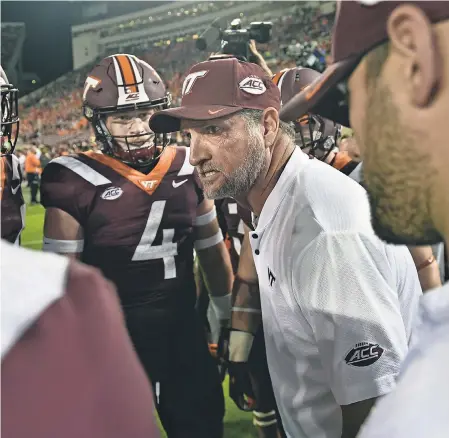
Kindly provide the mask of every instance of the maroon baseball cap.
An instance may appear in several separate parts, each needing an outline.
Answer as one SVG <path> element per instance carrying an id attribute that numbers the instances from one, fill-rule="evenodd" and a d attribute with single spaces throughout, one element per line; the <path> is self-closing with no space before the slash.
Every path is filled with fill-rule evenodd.
<path id="1" fill-rule="evenodd" d="M 356 1 L 341 1 L 337 3 L 336 19 L 332 37 L 332 52 L 333 64 L 328 67 L 321 76 L 284 105 L 280 113 L 281 119 L 285 121 L 295 120 L 308 112 L 315 113 L 349 127 L 349 109 L 346 102 L 342 100 L 338 103 L 341 107 L 338 113 L 331 116 L 327 113 L 327 108 L 335 104 L 334 99 L 339 99 L 339 94 L 337 89 L 341 87 L 343 81 L 350 76 L 359 63 L 363 56 L 378 45 L 388 40 L 387 29 L 387 19 L 397 6 L 407 3 L 419 7 L 426 15 L 431 23 L 435 23 L 449 18 L 449 1 L 378 1 L 374 0 Z M 345 92 L 341 89 L 340 94 Z"/>
<path id="2" fill-rule="evenodd" d="M 150 119 L 150 127 L 153 132 L 158 133 L 176 132 L 180 130 L 181 120 L 185 119 L 201 121 L 214 119 L 235 113 L 243 109 L 252 109 L 263 110 L 270 107 L 280 110 L 280 92 L 276 86 L 266 74 L 262 68 L 255 64 L 241 61 L 235 58 L 208 61 L 196 64 L 191 68 L 184 81 L 182 88 L 182 103 L 180 107 L 157 112 Z"/>

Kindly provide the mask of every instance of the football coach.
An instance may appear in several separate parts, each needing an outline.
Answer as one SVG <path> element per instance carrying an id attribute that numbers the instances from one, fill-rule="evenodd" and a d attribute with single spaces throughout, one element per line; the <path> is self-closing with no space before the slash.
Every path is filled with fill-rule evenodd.
<path id="1" fill-rule="evenodd" d="M 190 161 L 197 169 L 207 196 L 211 198 L 232 197 L 252 211 L 255 230 L 250 234 L 252 251 L 258 275 L 268 364 L 278 407 L 286 433 L 291 438 L 327 438 L 354 437 L 376 399 L 392 390 L 409 342 L 411 324 L 421 292 L 415 268 L 409 252 L 405 247 L 388 246 L 379 240 L 371 227 L 369 202 L 364 188 L 331 167 L 305 154 L 295 144 L 293 127 L 279 120 L 281 101 L 279 90 L 259 66 L 230 58 L 203 62 L 191 67 L 182 86 L 182 107 L 157 112 L 150 120 L 150 128 L 157 133 L 187 130 L 191 138 Z"/>

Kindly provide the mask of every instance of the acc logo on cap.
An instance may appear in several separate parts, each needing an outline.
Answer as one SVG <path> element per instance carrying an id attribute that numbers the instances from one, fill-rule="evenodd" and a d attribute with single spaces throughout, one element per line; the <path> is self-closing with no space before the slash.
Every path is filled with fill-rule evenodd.
<path id="1" fill-rule="evenodd" d="M 263 94 L 266 90 L 265 84 L 263 83 L 262 79 L 256 76 L 249 76 L 244 79 L 239 83 L 239 87 L 241 90 L 251 94 L 258 95 Z"/>
<path id="2" fill-rule="evenodd" d="M 119 187 L 110 187 L 106 189 L 101 196 L 102 199 L 107 200 L 113 200 L 117 199 L 123 194 L 123 190 Z"/>

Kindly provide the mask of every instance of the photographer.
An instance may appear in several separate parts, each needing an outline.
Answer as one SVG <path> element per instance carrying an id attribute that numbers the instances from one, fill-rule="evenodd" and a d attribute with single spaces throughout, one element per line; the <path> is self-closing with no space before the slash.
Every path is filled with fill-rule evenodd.
<path id="1" fill-rule="evenodd" d="M 241 21 L 239 18 L 232 20 L 229 26 L 226 20 L 222 18 L 216 18 L 211 24 L 200 36 L 196 42 L 197 49 L 204 51 L 220 42 L 220 49 L 217 53 L 212 53 L 208 60 L 221 59 L 229 57 L 235 57 L 243 61 L 248 61 L 259 65 L 271 77 L 272 73 L 262 56 L 258 51 L 256 47 L 256 43 L 264 44 L 270 42 L 272 37 L 272 22 L 252 22 L 247 29 L 243 29 Z"/>

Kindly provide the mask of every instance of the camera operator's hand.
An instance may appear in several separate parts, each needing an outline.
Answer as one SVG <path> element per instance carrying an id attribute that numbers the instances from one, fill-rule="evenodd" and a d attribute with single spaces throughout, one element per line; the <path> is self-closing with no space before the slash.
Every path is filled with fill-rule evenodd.
<path id="1" fill-rule="evenodd" d="M 272 71 L 271 70 L 266 63 L 266 62 L 263 57 L 257 49 L 255 40 L 250 40 L 249 43 L 249 48 L 256 61 L 255 63 L 261 67 L 267 74 L 268 76 L 272 77 L 273 75 Z"/>
<path id="2" fill-rule="evenodd" d="M 255 40 L 250 40 L 249 43 L 249 47 L 251 51 L 251 53 L 255 55 L 255 56 L 259 56 L 262 57 L 262 56 L 258 51 L 257 49 Z"/>

